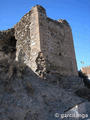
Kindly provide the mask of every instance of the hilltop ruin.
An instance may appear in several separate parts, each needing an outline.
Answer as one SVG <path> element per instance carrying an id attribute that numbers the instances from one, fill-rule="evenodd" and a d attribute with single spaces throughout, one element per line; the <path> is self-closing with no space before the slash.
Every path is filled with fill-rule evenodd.
<path id="1" fill-rule="evenodd" d="M 8 30 L 4 31 L 0 31 L 0 120 L 57 120 L 61 119 L 68 120 L 75 120 L 80 118 L 85 120 L 90 118 L 90 89 L 85 87 L 81 78 L 79 78 L 77 68 L 72 33 L 70 26 L 66 20 L 53 20 L 47 17 L 45 9 L 42 6 L 38 5 L 31 9 L 31 11 L 26 14 L 14 27 Z M 71 116 L 66 117 L 61 115 L 73 115 L 77 115 L 82 114 L 82 116 L 75 117 Z"/>
<path id="2" fill-rule="evenodd" d="M 74 48 L 73 41 L 72 32 L 70 26 L 67 22 L 66 20 L 62 20 L 62 19 L 57 21 L 47 17 L 45 9 L 42 6 L 38 5 L 34 7 L 32 7 L 32 8 L 27 14 L 23 16 L 21 20 L 13 27 L 15 28 L 9 29 L 10 30 L 0 32 L 0 59 L 9 59 L 13 61 L 15 60 L 21 63 L 24 63 L 32 69 L 35 73 L 41 77 L 43 77 L 48 73 L 52 73 L 70 76 L 78 76 L 77 67 L 76 61 Z"/>

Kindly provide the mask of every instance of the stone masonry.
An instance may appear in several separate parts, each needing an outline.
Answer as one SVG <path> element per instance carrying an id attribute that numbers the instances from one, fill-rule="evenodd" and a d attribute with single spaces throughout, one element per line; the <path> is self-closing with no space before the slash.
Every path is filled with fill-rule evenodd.
<path id="1" fill-rule="evenodd" d="M 78 74 L 74 48 L 73 41 L 72 32 L 70 27 L 66 20 L 62 20 L 62 19 L 57 21 L 47 17 L 45 9 L 42 6 L 38 5 L 34 7 L 23 17 L 17 24 L 16 24 L 12 30 L 14 32 L 12 41 L 16 41 L 14 45 L 16 54 L 13 54 L 15 58 L 16 61 L 24 63 L 32 69 L 32 71 L 33 71 L 41 77 L 42 77 L 49 73 L 52 73 L 71 76 L 77 76 Z M 12 37 L 12 35 L 10 35 L 10 40 Z M 4 34 L 2 38 L 4 38 L 5 35 Z M 3 33 L 6 31 L 2 32 Z"/>

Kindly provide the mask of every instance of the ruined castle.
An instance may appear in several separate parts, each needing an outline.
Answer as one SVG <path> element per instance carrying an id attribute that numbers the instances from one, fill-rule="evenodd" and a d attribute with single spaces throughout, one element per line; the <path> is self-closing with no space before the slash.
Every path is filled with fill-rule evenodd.
<path id="1" fill-rule="evenodd" d="M 19 63 L 24 63 L 32 69 L 32 71 L 33 71 L 40 76 L 44 77 L 43 76 L 48 73 L 55 73 L 63 75 L 68 75 L 73 76 L 71 75 L 77 76 L 78 74 L 74 48 L 73 41 L 72 32 L 70 26 L 66 20 L 62 20 L 62 19 L 57 21 L 47 17 L 45 9 L 42 6 L 38 5 L 34 7 L 32 7 L 32 8 L 28 13 L 24 15 L 20 21 L 14 26 L 14 28 L 5 31 L 1 31 L 0 34 L 0 60 L 7 59 L 11 59 L 9 60 L 13 61 L 15 60 L 21 62 Z"/>
<path id="2" fill-rule="evenodd" d="M 70 26 L 66 20 L 53 20 L 47 17 L 46 13 L 44 8 L 38 5 L 31 9 L 31 11 L 26 14 L 13 28 L 4 31 L 0 31 L 0 120 L 55 120 L 59 120 L 63 119 L 66 120 L 87 119 L 89 120 L 90 116 L 90 91 L 88 83 L 86 81 L 87 89 L 84 85 L 82 79 L 78 77 L 77 67 L 74 48 L 73 41 L 72 32 Z M 79 115 L 83 115 L 80 118 Z M 85 117 L 86 114 L 89 117 Z M 75 117 L 70 117 L 73 116 Z"/>

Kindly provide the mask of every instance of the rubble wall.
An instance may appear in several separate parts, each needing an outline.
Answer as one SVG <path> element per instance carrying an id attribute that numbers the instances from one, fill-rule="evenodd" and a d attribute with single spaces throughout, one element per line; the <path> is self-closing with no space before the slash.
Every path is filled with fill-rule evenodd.
<path id="1" fill-rule="evenodd" d="M 44 8 L 38 5 L 34 7 L 33 7 L 30 12 L 25 15 L 20 21 L 20 22 L 15 25 L 15 37 L 17 40 L 16 49 L 17 47 L 16 56 L 16 60 L 22 62 L 23 62 L 30 67 L 33 71 L 37 73 L 41 76 L 48 73 L 58 73 L 64 75 L 76 75 L 77 77 L 77 67 L 74 49 L 72 33 L 71 29 L 67 21 L 63 20 L 56 21 L 51 19 L 47 17 L 46 12 Z"/>

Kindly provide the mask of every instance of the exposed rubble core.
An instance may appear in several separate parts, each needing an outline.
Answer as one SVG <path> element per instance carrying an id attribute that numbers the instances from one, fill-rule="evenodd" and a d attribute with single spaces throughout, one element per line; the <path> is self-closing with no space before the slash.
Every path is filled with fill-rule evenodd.
<path id="1" fill-rule="evenodd" d="M 16 49 L 17 47 L 16 55 L 16 59 L 18 62 L 20 57 L 20 61 L 22 61 L 28 66 L 35 72 L 40 68 L 38 63 L 38 67 L 36 62 L 37 61 L 38 53 L 42 52 L 45 60 L 45 66 L 48 71 L 53 72 L 64 75 L 75 76 L 77 76 L 78 75 L 75 54 L 74 50 L 72 32 L 70 26 L 66 20 L 62 20 L 62 19 L 57 21 L 47 17 L 46 12 L 44 8 L 38 5 L 34 7 L 33 7 L 30 12 L 27 13 L 14 27 L 15 29 L 15 37 L 17 40 Z M 43 77 L 43 72 L 42 75 Z M 46 74 L 45 72 L 44 74 Z"/>
<path id="2" fill-rule="evenodd" d="M 36 71 L 41 78 L 44 78 L 46 75 L 46 66 L 45 59 L 42 52 L 39 52 L 38 56 L 36 60 L 37 67 Z"/>

